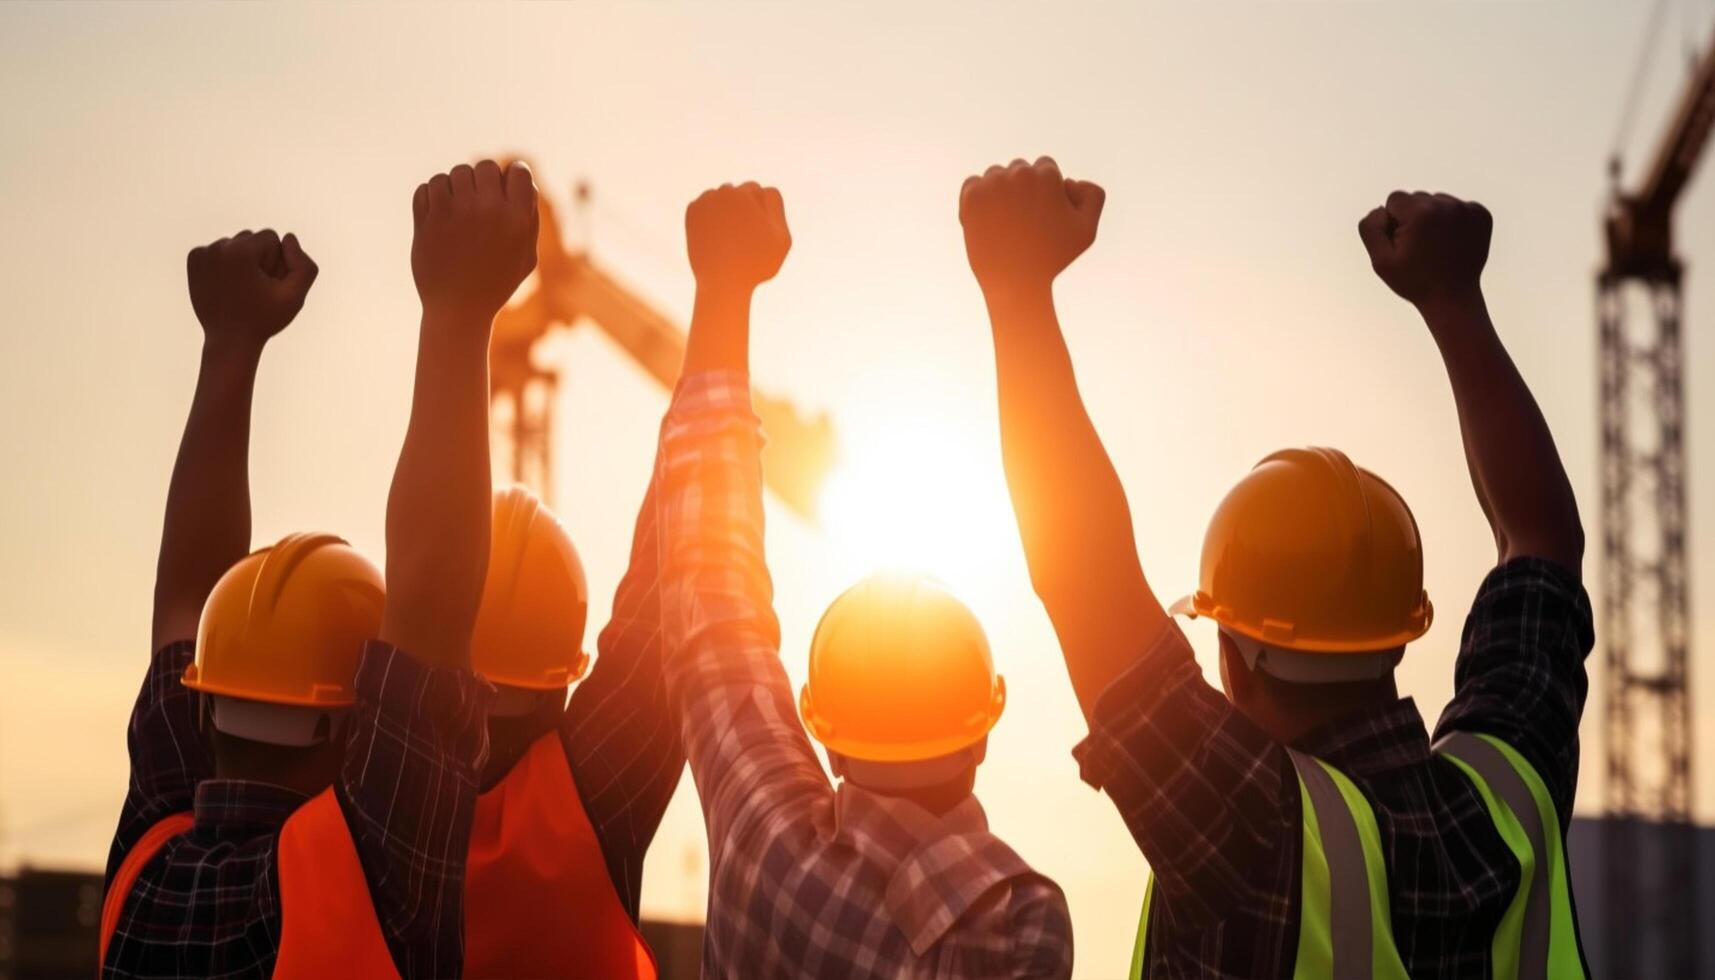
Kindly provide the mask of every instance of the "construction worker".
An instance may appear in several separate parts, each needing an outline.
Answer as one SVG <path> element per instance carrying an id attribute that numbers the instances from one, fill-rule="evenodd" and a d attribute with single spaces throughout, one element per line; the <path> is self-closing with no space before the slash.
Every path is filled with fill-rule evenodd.
<path id="1" fill-rule="evenodd" d="M 1578 759 L 1577 725 L 1587 687 L 1583 660 L 1593 643 L 1590 605 L 1578 579 L 1583 539 L 1575 502 L 1547 426 L 1489 321 L 1479 283 L 1491 232 L 1487 211 L 1444 195 L 1394 193 L 1359 226 L 1377 274 L 1422 313 L 1451 377 L 1471 475 L 1500 553 L 1466 620 L 1452 698 L 1432 742 L 1412 700 L 1398 698 L 1393 669 L 1431 622 L 1418 529 L 1401 495 L 1335 449 L 1288 450 L 1268 456 L 1221 502 L 1207 531 L 1199 589 L 1177 609 L 1218 624 L 1224 696 L 1205 682 L 1185 638 L 1146 582 L 1135 552 L 1127 499 L 1082 404 L 1053 304 L 1052 280 L 1093 242 L 1105 195 L 1095 184 L 1065 179 L 1052 159 L 995 168 L 966 182 L 960 206 L 970 263 L 989 305 L 996 351 L 1004 461 L 1033 584 L 1055 626 L 1091 735 L 1076 751 L 1085 779 L 1109 794 L 1153 870 L 1134 951 L 1132 975 L 1268 977 L 1583 977 L 1564 854 Z"/>
<path id="2" fill-rule="evenodd" d="M 702 973 L 710 977 L 1066 977 L 1071 970 L 1071 927 L 1063 893 L 992 833 L 971 788 L 989 730 L 1002 712 L 1004 693 L 976 619 L 942 588 L 916 578 L 867 580 L 831 604 L 812 643 L 808 684 L 795 702 L 779 657 L 779 631 L 764 554 L 759 428 L 748 385 L 749 309 L 755 286 L 775 276 L 791 244 L 779 191 L 746 184 L 707 192 L 689 206 L 686 217 L 689 258 L 697 286 L 683 373 L 662 428 L 658 472 L 665 672 L 668 692 L 681 710 L 684 741 L 706 821 L 712 865 Z M 795 713 L 823 743 L 840 787 L 832 788 Z"/>
<path id="3" fill-rule="evenodd" d="M 492 317 L 534 264 L 534 189 L 527 171 L 485 163 L 436 176 L 416 191 L 412 268 L 423 304 L 414 401 L 387 511 L 387 595 L 374 568 L 329 536 L 296 536 L 238 562 L 250 533 L 246 451 L 250 394 L 261 346 L 298 311 L 316 271 L 292 237 L 245 234 L 193 252 L 189 260 L 192 300 L 205 331 L 203 367 L 171 487 L 154 605 L 156 653 L 131 723 L 132 781 L 110 859 L 102 926 L 104 973 L 114 976 L 458 976 L 462 970 L 463 878 L 479 776 L 487 754 L 486 719 L 493 690 L 470 670 L 470 642 L 488 559 L 487 337 Z M 184 640 L 201 610 L 196 642 Z"/>
<path id="4" fill-rule="evenodd" d="M 588 609 L 588 586 L 576 551 L 558 519 L 527 489 L 511 486 L 494 495 L 490 562 L 472 645 L 473 667 L 498 690 L 489 718 L 491 753 L 482 777 L 469 851 L 465 905 L 467 977 L 655 977 L 653 957 L 638 930 L 642 861 L 685 767 L 677 720 L 663 687 L 654 495 L 647 491 L 634 533 L 630 567 L 616 590 L 612 618 L 600 637 L 595 665 L 567 702 L 567 687 L 583 676 L 590 660 L 582 645 Z"/>

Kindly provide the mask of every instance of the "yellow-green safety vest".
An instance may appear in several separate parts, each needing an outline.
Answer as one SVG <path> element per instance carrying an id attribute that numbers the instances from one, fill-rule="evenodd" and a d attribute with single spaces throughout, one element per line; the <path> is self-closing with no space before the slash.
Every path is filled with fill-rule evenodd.
<path id="1" fill-rule="evenodd" d="M 1303 818 L 1300 924 L 1293 980 L 1322 980 L 1369 977 L 1379 980 L 1409 980 L 1392 935 L 1385 862 L 1373 808 L 1351 780 L 1325 761 L 1288 749 L 1300 786 Z M 1551 798 L 1537 771 L 1515 750 L 1494 736 L 1454 731 L 1435 743 L 1435 753 L 1456 765 L 1478 790 L 1499 833 L 1522 869 L 1519 886 L 1492 939 L 1492 977 L 1496 980 L 1539 980 L 1587 977 L 1574 917 L 1569 876 L 1559 821 Z M 1156 881 L 1150 877 L 1134 946 L 1130 976 L 1138 980 L 1145 974 L 1147 938 Z"/>

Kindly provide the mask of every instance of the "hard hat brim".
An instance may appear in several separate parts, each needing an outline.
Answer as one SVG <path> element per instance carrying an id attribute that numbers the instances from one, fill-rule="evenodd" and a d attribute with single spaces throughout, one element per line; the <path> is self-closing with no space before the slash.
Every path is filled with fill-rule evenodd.
<path id="1" fill-rule="evenodd" d="M 1309 653 L 1342 654 L 1368 654 L 1391 649 L 1415 641 L 1427 633 L 1433 622 L 1433 605 L 1424 597 L 1419 621 L 1402 630 L 1382 635 L 1334 638 L 1308 636 L 1285 638 L 1267 635 L 1264 631 L 1223 613 L 1220 608 L 1203 608 L 1196 593 L 1183 597 L 1172 604 L 1168 611 L 1171 616 L 1181 616 L 1192 619 L 1208 618 L 1225 628 L 1253 640 L 1283 649 Z"/>
<path id="2" fill-rule="evenodd" d="M 240 685 L 211 683 L 196 676 L 196 665 L 193 661 L 181 676 L 180 681 L 185 688 L 206 694 L 232 697 L 247 700 L 279 705 L 333 709 L 352 706 L 356 701 L 355 690 L 350 686 L 335 688 L 316 685 L 318 689 L 302 695 L 293 695 L 270 691 L 263 692 Z"/>

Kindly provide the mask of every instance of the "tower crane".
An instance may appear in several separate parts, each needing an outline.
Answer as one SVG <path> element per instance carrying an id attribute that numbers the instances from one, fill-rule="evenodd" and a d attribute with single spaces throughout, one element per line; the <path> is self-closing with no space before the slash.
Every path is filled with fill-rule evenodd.
<path id="1" fill-rule="evenodd" d="M 1694 739 L 1689 682 L 1690 611 L 1687 582 L 1687 517 L 1684 452 L 1685 407 L 1682 344 L 1682 264 L 1673 244 L 1673 214 L 1715 127 L 1715 45 L 1712 40 L 1698 61 L 1656 152 L 1634 188 L 1622 189 L 1618 154 L 1611 164 L 1614 188 L 1605 216 L 1606 258 L 1597 275 L 1600 402 L 1603 641 L 1606 673 L 1606 810 L 1603 871 L 1607 968 L 1611 976 L 1696 976 L 1700 921 L 1692 784 Z M 1626 321 L 1627 298 L 1641 291 L 1652 313 L 1642 330 Z M 1658 822 L 1657 830 L 1643 833 L 1643 821 Z"/>
<path id="2" fill-rule="evenodd" d="M 588 319 L 670 392 L 678 379 L 686 343 L 685 331 L 591 258 L 586 249 L 567 246 L 549 196 L 541 193 L 537 267 L 533 286 L 499 313 L 491 339 L 491 413 L 502 458 L 508 455 L 511 479 L 534 487 L 546 498 L 551 494 L 553 421 L 559 370 L 537 358 L 537 343 L 557 329 L 569 329 Z M 832 422 L 825 413 L 810 419 L 784 399 L 757 392 L 753 401 L 769 440 L 763 454 L 765 483 L 797 514 L 813 521 L 820 489 L 837 456 Z M 588 186 L 580 185 L 576 193 L 579 204 L 588 200 Z"/>

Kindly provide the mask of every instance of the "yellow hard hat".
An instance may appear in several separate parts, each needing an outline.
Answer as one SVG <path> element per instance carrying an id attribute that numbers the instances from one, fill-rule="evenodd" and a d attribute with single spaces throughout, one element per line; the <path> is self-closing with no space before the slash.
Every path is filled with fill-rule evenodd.
<path id="1" fill-rule="evenodd" d="M 1225 496 L 1210 522 L 1202 552 L 1199 590 L 1174 604 L 1173 613 L 1208 617 L 1231 631 L 1280 649 L 1320 653 L 1356 653 L 1389 650 L 1420 637 L 1430 626 L 1434 611 L 1423 586 L 1423 551 L 1417 525 L 1405 501 L 1390 485 L 1333 448 L 1288 449 L 1266 457 Z"/>
<path id="2" fill-rule="evenodd" d="M 829 749 L 851 758 L 883 762 L 917 761 L 947 755 L 982 740 L 1000 717 L 1005 703 L 1005 681 L 995 673 L 988 642 L 975 615 L 940 584 L 924 576 L 875 574 L 846 591 L 830 605 L 817 626 L 810 649 L 808 679 L 800 694 L 800 713 L 808 730 Z"/>
<path id="3" fill-rule="evenodd" d="M 240 560 L 219 579 L 205 602 L 198 629 L 194 662 L 187 666 L 181 682 L 196 691 L 282 705 L 337 709 L 355 703 L 355 674 L 363 645 L 379 633 L 385 589 L 380 571 L 339 537 L 328 534 L 293 534 Z"/>
<path id="4" fill-rule="evenodd" d="M 562 689 L 582 677 L 590 661 L 582 646 L 588 611 L 588 588 L 582 563 L 568 535 L 554 515 L 526 487 L 514 486 L 496 491 L 493 500 L 491 550 L 484 590 L 472 640 L 473 669 L 493 684 L 540 690 Z"/>

